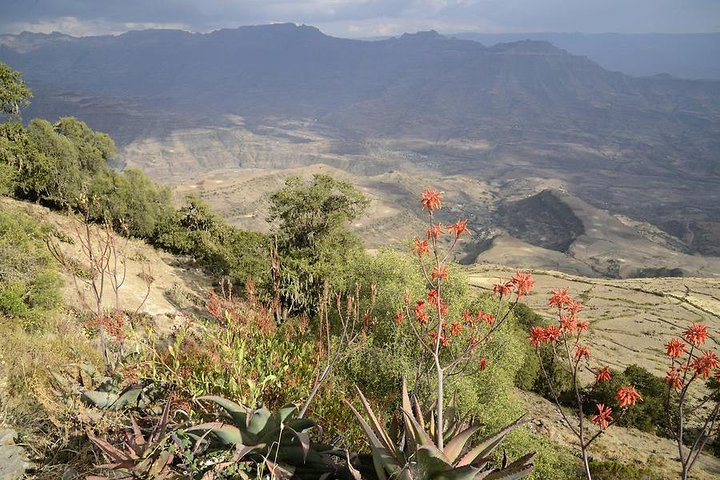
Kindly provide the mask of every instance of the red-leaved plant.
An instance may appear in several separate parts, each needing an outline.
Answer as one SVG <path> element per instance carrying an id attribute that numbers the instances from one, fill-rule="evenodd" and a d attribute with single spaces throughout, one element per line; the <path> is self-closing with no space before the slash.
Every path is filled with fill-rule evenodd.
<path id="1" fill-rule="evenodd" d="M 617 422 L 625 415 L 629 407 L 642 400 L 641 396 L 633 386 L 621 386 L 615 395 L 621 411 L 613 416 L 613 407 L 602 404 L 596 404 L 597 411 L 591 418 L 592 423 L 598 426 L 599 430 L 593 434 L 588 429 L 585 417 L 586 413 L 583 408 L 585 399 L 593 392 L 582 392 L 580 374 L 584 368 L 595 374 L 594 386 L 612 379 L 608 365 L 593 370 L 590 366 L 590 349 L 583 341 L 583 334 L 587 332 L 589 325 L 588 321 L 581 321 L 577 316 L 583 308 L 582 303 L 575 301 L 568 293 L 567 289 L 552 290 L 548 305 L 556 310 L 558 322 L 545 327 L 537 326 L 531 328 L 529 341 L 535 349 L 545 381 L 565 424 L 577 438 L 583 462 L 584 472 L 587 479 L 592 480 L 589 465 L 588 448 L 604 431 Z M 570 372 L 576 405 L 576 421 L 571 421 L 563 410 L 557 389 L 543 362 L 541 349 L 550 347 L 553 357 Z M 504 285 L 498 284 L 495 289 L 502 289 Z"/>
<path id="2" fill-rule="evenodd" d="M 701 323 L 694 323 L 678 338 L 674 338 L 665 345 L 667 354 L 671 362 L 665 380 L 668 386 L 666 406 L 677 444 L 682 471 L 681 478 L 685 480 L 707 443 L 717 437 L 720 432 L 720 361 L 716 352 L 709 348 L 703 348 L 709 337 L 707 326 Z M 690 396 L 690 386 L 698 381 L 707 381 L 711 376 L 714 382 L 708 382 L 711 389 L 698 399 Z M 693 429 L 688 429 L 688 422 L 691 418 L 696 422 Z M 689 446 L 684 446 L 684 440 L 689 440 Z"/>

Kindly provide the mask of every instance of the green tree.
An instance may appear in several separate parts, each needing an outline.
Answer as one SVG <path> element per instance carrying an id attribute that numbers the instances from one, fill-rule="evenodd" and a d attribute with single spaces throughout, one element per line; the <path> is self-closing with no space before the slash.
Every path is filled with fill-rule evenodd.
<path id="1" fill-rule="evenodd" d="M 327 175 L 316 174 L 311 181 L 307 182 L 298 177 L 287 178 L 284 188 L 272 195 L 269 222 L 274 222 L 273 233 L 280 265 L 275 280 L 279 284 L 281 308 L 286 313 L 299 312 L 314 313 L 321 298 L 324 282 L 329 282 L 336 291 L 350 288 L 351 266 L 357 261 L 357 257 L 365 255 L 361 239 L 348 230 L 348 224 L 360 216 L 370 203 L 364 195 L 348 182 L 339 181 Z"/>
<path id="2" fill-rule="evenodd" d="M 14 70 L 4 63 L 0 62 L 0 113 L 14 117 L 18 117 L 21 109 L 29 104 L 29 100 L 32 96 L 32 93 L 23 80 L 20 72 Z"/>

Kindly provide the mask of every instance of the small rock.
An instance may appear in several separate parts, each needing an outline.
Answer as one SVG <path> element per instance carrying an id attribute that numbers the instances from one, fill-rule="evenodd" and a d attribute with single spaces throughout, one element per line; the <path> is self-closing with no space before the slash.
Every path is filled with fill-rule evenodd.
<path id="1" fill-rule="evenodd" d="M 0 448 L 0 480 L 20 480 L 23 478 L 24 474 L 30 467 L 30 463 L 25 452 L 22 447 L 14 445 L 2 445 Z"/>
<path id="2" fill-rule="evenodd" d="M 17 438 L 17 431 L 10 429 L 0 430 L 0 446 L 14 445 Z"/>

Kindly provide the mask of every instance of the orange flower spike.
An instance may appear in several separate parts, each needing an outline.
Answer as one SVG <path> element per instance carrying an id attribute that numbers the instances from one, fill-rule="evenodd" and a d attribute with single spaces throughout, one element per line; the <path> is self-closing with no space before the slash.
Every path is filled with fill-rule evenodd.
<path id="1" fill-rule="evenodd" d="M 491 313 L 485 313 L 481 311 L 479 311 L 477 315 L 479 320 L 480 320 L 490 326 L 494 325 L 495 321 L 495 316 Z"/>
<path id="2" fill-rule="evenodd" d="M 562 308 L 568 303 L 572 302 L 572 300 L 568 293 L 568 289 L 560 289 L 551 291 L 551 296 L 549 300 L 549 306 L 553 307 Z"/>
<path id="3" fill-rule="evenodd" d="M 611 379 L 611 373 L 609 369 L 609 366 L 604 366 L 596 372 L 596 377 L 595 384 L 597 384 L 603 382 L 610 381 Z"/>
<path id="4" fill-rule="evenodd" d="M 574 318 L 576 318 L 579 312 L 583 310 L 584 306 L 581 302 L 577 302 L 571 299 L 570 302 L 565 305 L 565 309 L 568 314 Z"/>
<path id="5" fill-rule="evenodd" d="M 432 188 L 428 188 L 423 192 L 421 201 L 424 208 L 430 213 L 431 213 L 435 210 L 441 209 L 442 205 L 442 193 Z"/>
<path id="6" fill-rule="evenodd" d="M 467 220 L 460 220 L 452 225 L 448 227 L 448 231 L 454 233 L 457 239 L 463 234 L 468 232 Z"/>
<path id="7" fill-rule="evenodd" d="M 487 361 L 485 357 L 482 357 L 479 361 L 479 367 L 480 371 L 484 371 L 487 367 Z"/>
<path id="8" fill-rule="evenodd" d="M 592 423 L 599 426 L 603 429 L 607 429 L 609 427 L 609 423 L 613 421 L 611 414 L 613 408 L 607 407 L 603 404 L 597 404 L 598 414 L 593 415 L 592 419 Z"/>
<path id="9" fill-rule="evenodd" d="M 534 285 L 535 281 L 530 273 L 525 273 L 517 272 L 511 279 L 512 284 L 516 287 L 516 292 L 519 299 L 528 294 L 532 289 Z"/>
<path id="10" fill-rule="evenodd" d="M 456 336 L 461 334 L 462 332 L 462 324 L 459 322 L 452 322 L 450 328 L 450 335 L 452 336 Z"/>
<path id="11" fill-rule="evenodd" d="M 665 345 L 666 349 L 666 353 L 669 357 L 674 358 L 679 358 L 685 351 L 686 346 L 684 342 L 683 342 L 678 338 L 673 338 L 669 343 Z"/>
<path id="12" fill-rule="evenodd" d="M 682 384 L 681 373 L 679 369 L 675 368 L 670 368 L 667 372 L 666 376 L 665 381 L 669 386 L 671 388 L 676 390 L 680 390 L 682 388 Z"/>
<path id="13" fill-rule="evenodd" d="M 395 315 L 395 322 L 397 326 L 401 325 L 404 319 L 404 315 L 402 311 L 398 311 Z"/>
<path id="14" fill-rule="evenodd" d="M 707 379 L 709 377 L 711 370 L 717 369 L 720 365 L 720 361 L 717 356 L 714 352 L 708 351 L 694 360 L 691 366 L 695 371 L 695 376 L 700 376 L 704 379 Z"/>
<path id="15" fill-rule="evenodd" d="M 546 332 L 544 328 L 539 326 L 535 326 L 530 328 L 530 341 L 531 345 L 537 348 L 543 343 L 547 342 L 547 336 Z"/>
<path id="16" fill-rule="evenodd" d="M 425 302 L 419 299 L 414 306 L 414 311 L 417 321 L 422 324 L 428 324 L 428 315 L 425 309 Z"/>
<path id="17" fill-rule="evenodd" d="M 493 286 L 493 294 L 498 295 L 502 297 L 509 295 L 512 291 L 513 285 L 511 281 L 505 282 L 501 279 L 499 279 L 499 282 Z"/>
<path id="18" fill-rule="evenodd" d="M 545 328 L 546 340 L 548 342 L 553 342 L 557 341 L 560 337 L 562 333 L 559 327 L 554 325 L 550 325 Z"/>
<path id="19" fill-rule="evenodd" d="M 438 301 L 438 294 L 436 289 L 431 289 L 428 293 L 427 299 L 430 304 L 434 306 L 436 306 Z"/>
<path id="20" fill-rule="evenodd" d="M 437 267 L 433 267 L 432 273 L 431 275 L 433 280 L 439 279 L 442 280 L 447 280 L 448 278 L 448 274 L 447 267 L 443 266 L 439 268 Z"/>
<path id="21" fill-rule="evenodd" d="M 577 323 L 574 317 L 570 316 L 561 316 L 559 321 L 560 325 L 560 329 L 564 332 L 570 333 L 574 333 L 577 327 Z"/>
<path id="22" fill-rule="evenodd" d="M 423 240 L 415 239 L 413 247 L 412 246 L 411 251 L 421 257 L 429 252 L 429 246 L 427 240 Z"/>
<path id="23" fill-rule="evenodd" d="M 466 309 L 463 313 L 462 316 L 463 321 L 471 325 L 475 323 L 475 317 L 471 314 L 469 310 Z"/>
<path id="24" fill-rule="evenodd" d="M 441 223 L 436 224 L 438 225 L 432 225 L 427 231 L 426 236 L 429 241 L 431 238 L 435 241 L 437 241 L 439 237 L 444 231 Z"/>
<path id="25" fill-rule="evenodd" d="M 706 325 L 699 323 L 694 323 L 682 334 L 688 342 L 697 347 L 705 343 L 709 336 Z"/>
<path id="26" fill-rule="evenodd" d="M 587 330 L 589 326 L 589 322 L 587 321 L 580 321 L 582 322 L 577 322 L 576 326 L 578 333 L 581 333 L 583 331 Z"/>
<path id="27" fill-rule="evenodd" d="M 642 396 L 638 393 L 634 387 L 630 386 L 623 386 L 618 389 L 616 395 L 616 399 L 619 401 L 620 407 L 625 408 L 625 407 L 635 405 L 637 401 L 642 401 Z"/>
<path id="28" fill-rule="evenodd" d="M 589 359 L 590 355 L 589 347 L 580 345 L 576 345 L 575 348 L 575 358 L 576 362 L 579 362 L 582 358 Z"/>

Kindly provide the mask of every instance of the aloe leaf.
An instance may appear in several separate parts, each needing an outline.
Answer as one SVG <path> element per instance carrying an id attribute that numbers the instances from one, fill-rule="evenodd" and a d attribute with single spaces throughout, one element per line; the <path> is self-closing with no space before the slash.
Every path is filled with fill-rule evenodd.
<path id="1" fill-rule="evenodd" d="M 242 432 L 235 426 L 219 422 L 210 422 L 201 424 L 188 428 L 186 431 L 190 433 L 195 432 L 210 432 L 215 437 L 224 445 L 243 444 L 243 439 Z"/>
<path id="2" fill-rule="evenodd" d="M 302 432 L 315 427 L 316 423 L 310 419 L 304 418 L 289 420 L 286 424 L 287 427 L 291 428 L 296 431 Z"/>
<path id="3" fill-rule="evenodd" d="M 386 449 L 392 454 L 396 456 L 398 455 L 397 448 L 387 434 L 375 415 L 367 400 L 360 389 L 356 386 L 355 388 L 358 393 L 364 408 L 374 427 L 376 434 L 382 441 Z"/>
<path id="4" fill-rule="evenodd" d="M 233 420 L 234 423 L 238 426 L 245 426 L 247 421 L 247 408 L 223 397 L 217 396 L 203 396 L 198 398 L 198 400 L 204 400 L 212 402 L 223 408 Z"/>
<path id="5" fill-rule="evenodd" d="M 456 468 L 441 473 L 433 477 L 433 480 L 476 480 L 480 471 L 479 469 L 472 466 L 463 466 L 465 467 Z"/>
<path id="6" fill-rule="evenodd" d="M 522 423 L 524 417 L 520 417 L 520 418 L 500 431 L 483 439 L 465 455 L 462 458 L 458 463 L 457 466 L 463 466 L 472 464 L 477 458 L 488 456 L 504 439 L 510 432 Z"/>
<path id="7" fill-rule="evenodd" d="M 111 392 L 102 392 L 91 390 L 85 390 L 81 392 L 81 397 L 87 402 L 101 409 L 106 409 L 113 405 L 118 399 L 118 395 Z"/>
<path id="8" fill-rule="evenodd" d="M 407 452 L 413 452 L 417 449 L 417 445 L 415 441 L 415 436 L 410 434 L 412 431 L 412 426 L 404 414 L 403 417 L 403 424 L 405 427 L 405 437 L 407 445 Z M 408 392 L 407 387 L 407 383 L 405 377 L 403 377 L 402 382 L 402 408 L 404 411 L 411 412 L 413 411 L 412 406 Z"/>
<path id="9" fill-rule="evenodd" d="M 106 441 L 99 438 L 89 433 L 88 434 L 88 438 L 94 443 L 113 460 L 116 462 L 124 462 L 130 459 L 129 455 L 125 452 L 112 445 Z"/>
<path id="10" fill-rule="evenodd" d="M 279 409 L 278 413 L 280 422 L 285 423 L 289 418 L 291 416 L 298 413 L 299 411 L 298 407 L 292 404 L 288 404 L 290 405 L 286 405 Z"/>
<path id="11" fill-rule="evenodd" d="M 433 445 L 423 445 L 418 448 L 416 456 L 418 469 L 420 470 L 422 478 L 436 478 L 437 475 L 452 470 L 452 466 L 447 462 L 444 454 Z"/>
<path id="12" fill-rule="evenodd" d="M 354 407 L 351 403 L 344 399 L 344 401 L 349 407 L 358 420 L 368 439 L 371 448 L 374 466 L 379 480 L 387 480 L 386 470 L 392 475 L 402 471 L 405 462 L 400 460 L 397 456 L 397 450 L 390 452 L 386 448 L 370 426 Z"/>
<path id="13" fill-rule="evenodd" d="M 253 434 L 259 434 L 262 430 L 266 428 L 271 417 L 272 413 L 265 407 L 263 407 L 254 410 L 250 416 L 247 427 L 247 431 Z"/>
<path id="14" fill-rule="evenodd" d="M 110 407 L 114 410 L 120 410 L 131 407 L 141 407 L 141 397 L 143 390 L 142 388 L 132 388 L 122 393 L 117 399 Z"/>
<path id="15" fill-rule="evenodd" d="M 430 436 L 425 431 L 417 422 L 413 416 L 411 412 L 408 412 L 402 409 L 402 412 L 407 420 L 408 420 L 411 426 L 412 433 L 414 437 L 414 441 L 420 446 L 429 446 L 436 447 Z"/>
<path id="16" fill-rule="evenodd" d="M 455 436 L 445 445 L 444 452 L 449 462 L 453 463 L 457 460 L 468 441 L 474 433 L 478 431 L 480 427 L 479 424 L 468 428 Z"/>
<path id="17" fill-rule="evenodd" d="M 150 478 L 157 478 L 162 474 L 168 474 L 165 470 L 168 466 L 172 464 L 173 459 L 173 455 L 167 451 L 163 451 L 159 456 L 157 460 L 153 463 L 151 468 L 149 470 L 148 474 Z"/>

